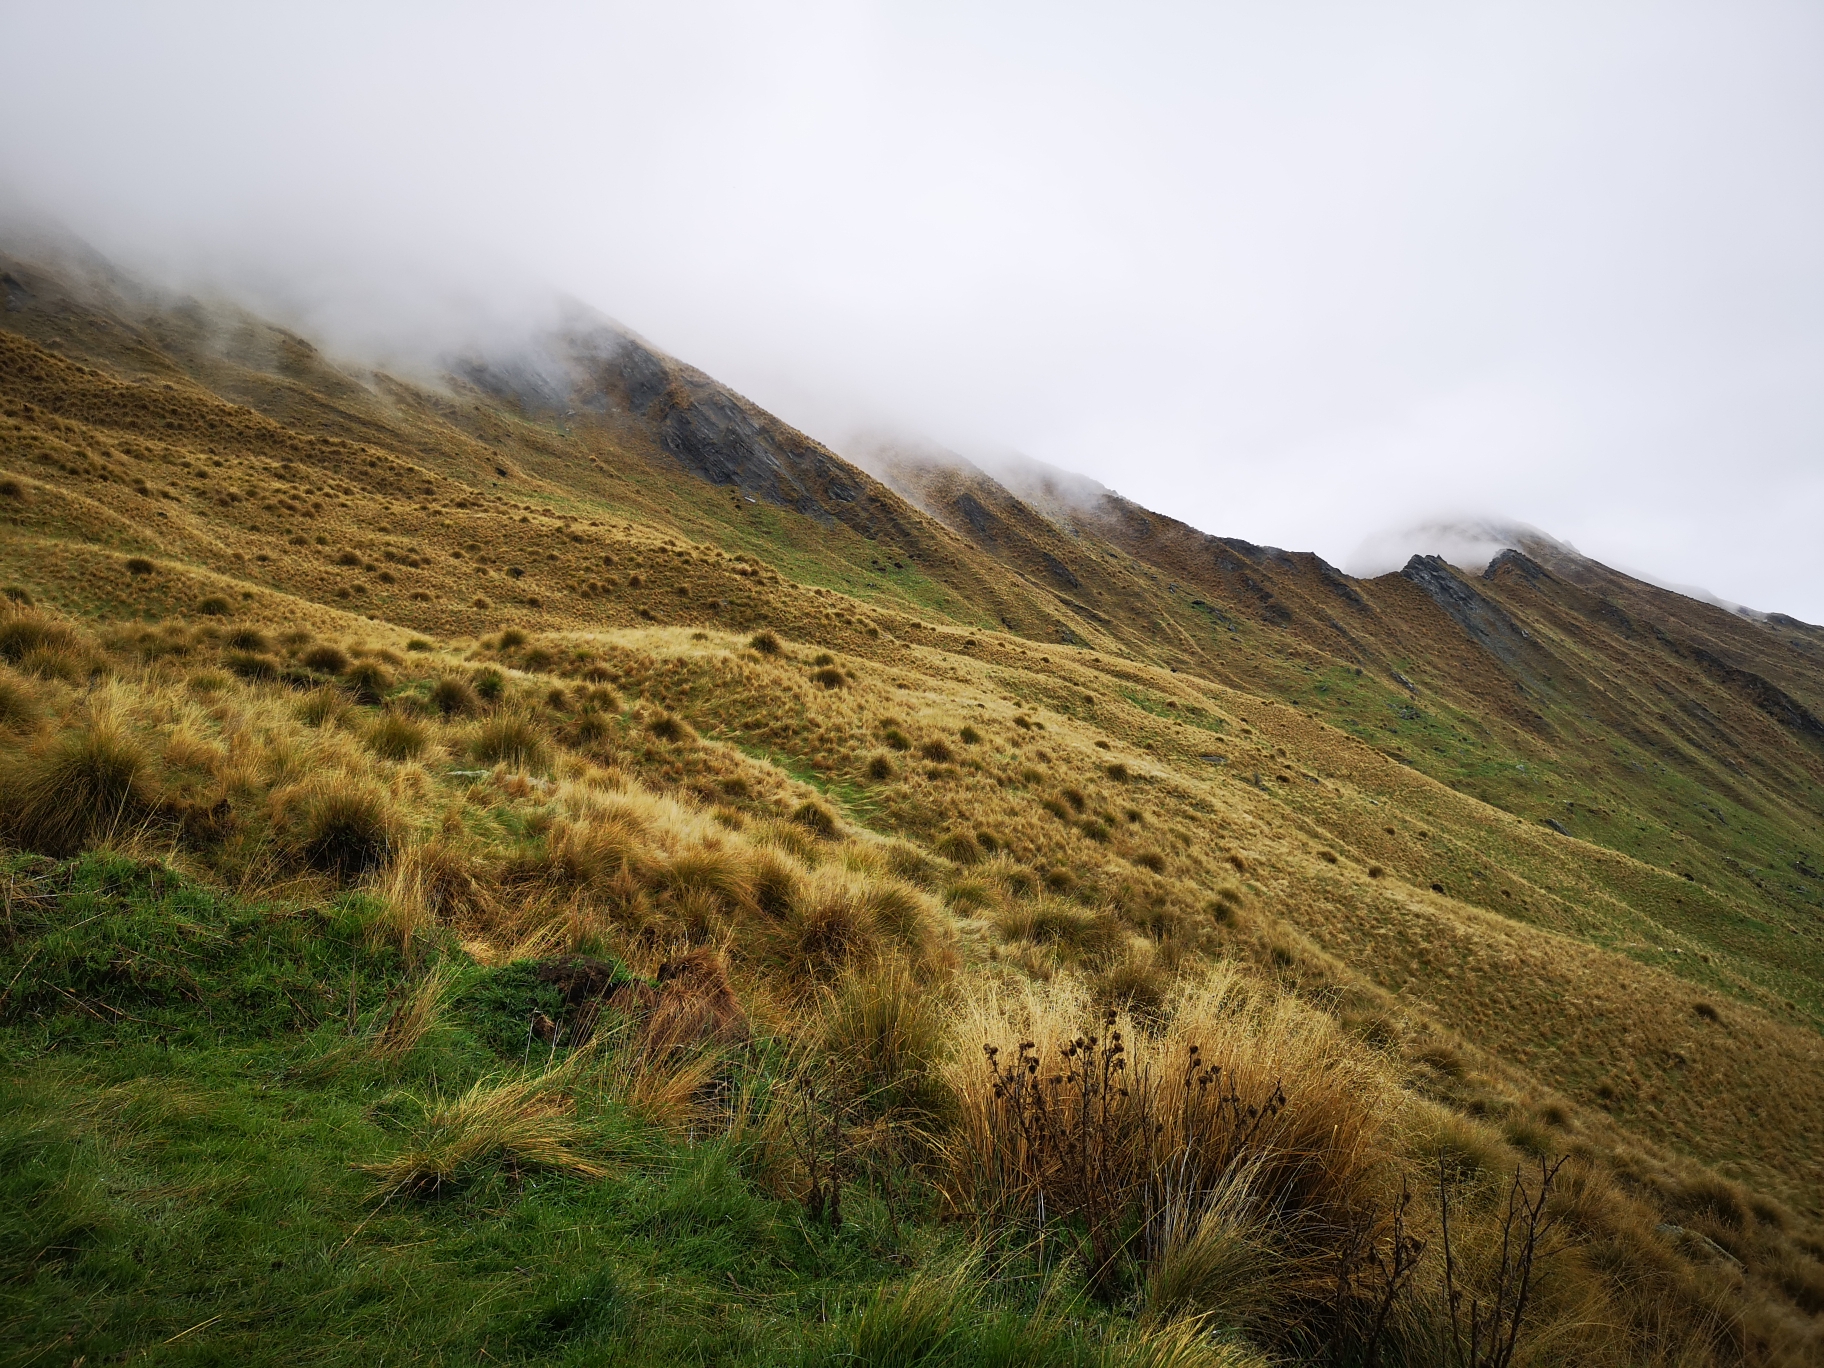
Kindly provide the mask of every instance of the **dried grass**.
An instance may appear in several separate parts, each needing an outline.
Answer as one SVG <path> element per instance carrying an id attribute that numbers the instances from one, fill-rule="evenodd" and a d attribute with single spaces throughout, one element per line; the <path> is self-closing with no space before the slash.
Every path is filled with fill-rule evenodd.
<path id="1" fill-rule="evenodd" d="M 408 1146 L 392 1159 L 364 1166 L 390 1192 L 408 1191 L 425 1192 L 471 1180 L 485 1172 L 503 1167 L 536 1167 L 593 1179 L 605 1175 L 606 1167 L 579 1150 L 589 1134 L 575 1116 L 574 1102 L 565 1092 L 576 1069 L 568 1066 L 544 1075 L 479 1081 L 454 1100 L 429 1105 Z"/>
<path id="2" fill-rule="evenodd" d="M 394 1008 L 369 1044 L 369 1054 L 388 1064 L 397 1063 L 410 1055 L 437 1026 L 447 1006 L 458 975 L 456 967 L 451 961 L 444 961 L 432 967 Z"/>
<path id="3" fill-rule="evenodd" d="M 149 818 L 157 800 L 151 756 L 122 722 L 104 713 L 79 726 L 9 756 L 0 772 L 0 815 L 9 838 L 27 849 L 58 857 L 73 855 L 102 836 L 121 834 Z"/>

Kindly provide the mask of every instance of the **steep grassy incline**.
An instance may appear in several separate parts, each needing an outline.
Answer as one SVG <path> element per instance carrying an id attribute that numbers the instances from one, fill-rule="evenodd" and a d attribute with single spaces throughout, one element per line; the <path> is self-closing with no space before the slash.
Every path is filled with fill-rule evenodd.
<path id="1" fill-rule="evenodd" d="M 515 360 L 464 360 L 440 383 L 341 371 L 303 339 L 226 308 L 156 300 L 91 263 L 85 276 L 9 260 L 0 343 L 0 586 L 0 816 L 11 844 L 65 858 L 117 829 L 59 827 L 32 783 L 99 736 L 132 735 L 146 756 L 121 798 L 170 861 L 282 918 L 358 888 L 390 907 L 378 939 L 433 938 L 452 964 L 499 970 L 554 949 L 621 954 L 655 970 L 666 947 L 718 946 L 750 1011 L 797 1049 L 872 955 L 904 957 L 921 994 L 967 1023 L 974 986 L 1063 993 L 1165 1029 L 1189 985 L 1236 965 L 1309 1013 L 1388 1091 L 1389 1164 L 1498 1170 L 1509 1156 L 1570 1152 L 1638 1206 L 1603 1299 L 1654 1260 L 1656 1298 L 1708 1287 L 1744 1330 L 1719 1362 L 1814 1342 L 1811 1274 L 1824 1148 L 1824 631 L 1787 620 L 1754 621 L 1650 587 L 1543 542 L 1502 555 L 1480 576 L 1419 557 L 1400 574 L 1356 581 L 1311 557 L 1214 537 L 1082 486 L 1005 484 L 960 464 L 900 454 L 871 476 L 641 340 L 586 319 Z M 743 1208 L 786 1273 L 767 1284 L 782 1303 L 917 1254 L 893 1238 L 836 1256 L 791 1242 L 772 1203 L 814 1181 L 797 1167 Z M 344 859 L 309 835 L 316 773 L 346 774 L 384 816 L 384 837 Z M 71 983 L 33 1021 L 141 1012 L 111 987 Z M 16 1043 L 32 1113 L 58 1114 L 56 1071 Z M 614 1240 L 637 1241 L 670 1197 L 640 1177 Z M 297 1101 L 311 1127 L 337 1125 L 371 1079 Z M 451 1344 L 486 1344 L 483 1324 L 427 1306 Z M 697 1171 L 652 1138 L 626 1141 L 651 1171 Z M 75 1113 L 45 1124 L 77 1138 L 120 1127 Z M 635 1125 L 613 1107 L 590 1120 L 610 1148 Z M 190 1061 L 226 1099 L 229 1060 Z M 22 984 L 38 943 L 8 931 Z M 494 1066 L 481 1055 L 448 1065 L 466 1084 Z M 932 1134 L 961 1122 L 941 1108 L 916 1120 Z M 84 1087 L 121 1083 L 91 1061 Z M 387 1149 L 369 1116 L 362 1151 Z"/>
<path id="2" fill-rule="evenodd" d="M 1731 911 L 1679 920 L 1711 947 L 1804 977 L 1816 975 L 1824 943 L 1824 630 L 1777 617 L 1758 621 L 1638 582 L 1544 541 L 1501 555 L 1483 575 L 1466 575 L 1437 560 L 1415 559 L 1401 574 L 1353 581 L 1316 558 L 1209 536 L 1107 493 L 1032 489 L 1038 510 L 980 472 L 927 459 L 887 459 L 885 477 L 991 554 L 1024 571 L 1070 556 L 1081 597 L 1112 621 L 1150 621 L 1155 649 L 1178 668 L 1293 704 L 1460 791 L 1561 833 L 1613 849 L 1698 885 L 1692 896 Z"/>

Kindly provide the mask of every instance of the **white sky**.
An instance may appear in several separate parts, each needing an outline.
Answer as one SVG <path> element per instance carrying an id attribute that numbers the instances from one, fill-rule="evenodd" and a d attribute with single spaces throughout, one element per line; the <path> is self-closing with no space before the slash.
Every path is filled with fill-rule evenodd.
<path id="1" fill-rule="evenodd" d="M 1824 623 L 1824 5 L 1760 0 L 1478 3 L 711 5 L 101 5 L 0 0 L 0 186 L 131 264 L 249 288 L 353 346 L 380 347 L 432 329 L 452 288 L 499 316 L 555 286 L 593 304 L 836 446 L 883 424 L 981 455 L 1012 449 L 1076 470 L 1210 531 L 1317 552 L 1347 566 L 1368 535 L 1458 514 L 1529 522 L 1610 563 Z"/>

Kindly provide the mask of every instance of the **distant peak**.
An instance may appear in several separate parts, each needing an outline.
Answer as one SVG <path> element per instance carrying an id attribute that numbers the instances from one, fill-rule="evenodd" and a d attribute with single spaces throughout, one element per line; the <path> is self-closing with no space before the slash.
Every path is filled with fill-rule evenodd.
<path id="1" fill-rule="evenodd" d="M 1399 570 L 1416 556 L 1435 557 L 1460 570 L 1480 575 L 1502 551 L 1519 551 L 1533 559 L 1582 558 L 1577 549 L 1532 526 L 1517 521 L 1485 518 L 1433 520 L 1399 529 L 1386 530 L 1367 537 L 1349 559 L 1346 568 L 1350 574 L 1366 579 Z"/>

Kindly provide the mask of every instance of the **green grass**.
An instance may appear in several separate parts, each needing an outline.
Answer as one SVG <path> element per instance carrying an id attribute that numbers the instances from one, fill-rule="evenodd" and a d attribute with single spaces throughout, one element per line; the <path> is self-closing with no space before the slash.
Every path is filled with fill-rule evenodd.
<path id="1" fill-rule="evenodd" d="M 127 1360 L 165 1364 L 590 1363 L 786 1364 L 855 1362 L 926 1284 L 907 1270 L 954 1265 L 963 1236 L 902 1189 L 892 1210 L 854 1183 L 838 1231 L 808 1222 L 800 1205 L 751 1179 L 740 1140 L 678 1141 L 578 1085 L 576 1115 L 601 1179 L 499 1163 L 431 1196 L 386 1189 L 366 1168 L 398 1155 L 432 1106 L 480 1081 L 542 1066 L 523 1029 L 530 1008 L 559 1006 L 524 965 L 489 971 L 456 957 L 457 986 L 442 1021 L 406 1059 L 389 1064 L 363 1046 L 410 984 L 429 970 L 372 939 L 373 905 L 357 895 L 317 907 L 245 906 L 157 867 L 92 855 L 74 862 L 12 861 L 14 897 L 0 980 L 14 984 L 0 1015 L 0 1363 L 16 1365 Z M 995 1296 L 973 1285 L 951 1305 L 931 1351 L 895 1362 L 1047 1364 L 1104 1362 L 1110 1312 L 1084 1310 L 1069 1324 L 1026 1329 L 1040 1286 L 1015 1256 Z"/>

